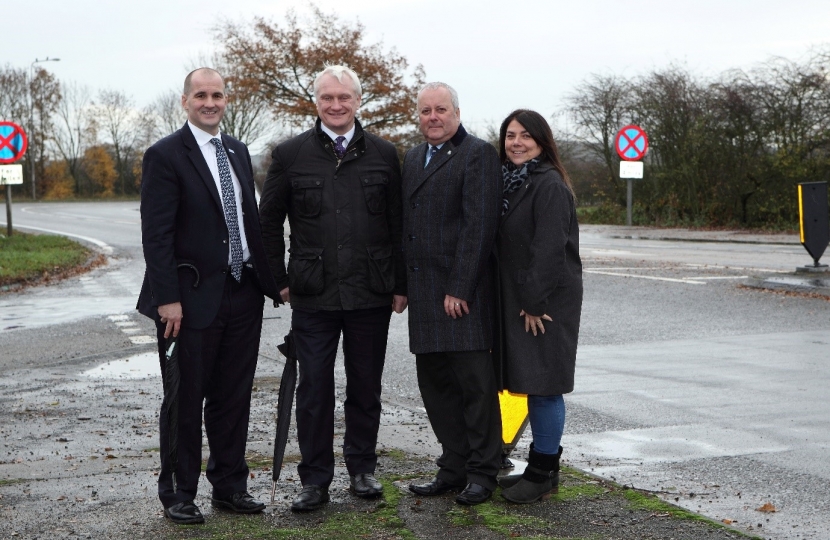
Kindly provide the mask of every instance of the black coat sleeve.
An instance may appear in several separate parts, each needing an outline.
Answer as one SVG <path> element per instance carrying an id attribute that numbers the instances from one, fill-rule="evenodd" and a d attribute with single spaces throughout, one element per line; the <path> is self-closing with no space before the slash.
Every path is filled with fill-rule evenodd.
<path id="1" fill-rule="evenodd" d="M 277 287 L 278 292 L 288 287 L 288 277 L 285 262 L 285 253 L 284 224 L 288 210 L 288 204 L 290 193 L 287 170 L 282 163 L 279 146 L 272 152 L 272 162 L 267 173 L 259 208 L 261 231 L 268 264 Z"/>
<path id="2" fill-rule="evenodd" d="M 180 198 L 180 186 L 179 179 L 169 158 L 169 153 L 155 144 L 146 151 L 143 159 L 140 210 L 141 218 L 142 242 L 148 280 L 156 305 L 162 305 L 179 302 L 180 298 L 175 251 L 176 225 Z"/>
<path id="3" fill-rule="evenodd" d="M 403 223 L 402 179 L 400 162 L 395 147 L 390 145 L 383 157 L 389 165 L 390 177 L 387 192 L 387 216 L 390 239 L 394 254 L 395 280 L 394 295 L 407 296 L 407 277 L 402 239 Z"/>

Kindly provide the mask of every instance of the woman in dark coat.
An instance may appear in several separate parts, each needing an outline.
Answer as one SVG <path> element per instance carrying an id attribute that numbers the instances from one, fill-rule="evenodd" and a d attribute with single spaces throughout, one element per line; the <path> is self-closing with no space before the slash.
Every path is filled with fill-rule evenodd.
<path id="1" fill-rule="evenodd" d="M 503 165 L 504 201 L 496 247 L 499 267 L 501 360 L 504 387 L 512 393 L 527 394 L 530 423 L 533 439 L 525 473 L 502 479 L 503 497 L 511 502 L 528 503 L 546 497 L 558 488 L 559 459 L 562 452 L 560 444 L 565 422 L 565 403 L 562 395 L 573 390 L 575 364 L 583 291 L 575 201 L 570 181 L 561 163 L 550 127 L 543 117 L 534 111 L 516 110 L 501 124 L 499 150 Z"/>

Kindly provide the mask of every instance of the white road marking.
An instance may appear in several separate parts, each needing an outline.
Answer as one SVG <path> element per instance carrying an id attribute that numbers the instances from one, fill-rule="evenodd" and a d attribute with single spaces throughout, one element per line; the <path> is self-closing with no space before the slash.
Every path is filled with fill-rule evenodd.
<path id="1" fill-rule="evenodd" d="M 598 271 L 594 270 L 582 270 L 586 273 L 605 275 L 623 277 L 627 277 L 643 279 L 664 281 L 671 282 L 701 285 L 707 284 L 705 282 L 688 279 L 665 278 L 665 277 L 648 276 L 632 274 Z"/>
<path id="2" fill-rule="evenodd" d="M 742 275 L 744 276 L 716 276 L 700 277 L 696 277 L 690 278 L 696 280 L 719 280 L 742 279 L 746 279 L 750 276 Z"/>
<path id="3" fill-rule="evenodd" d="M 108 255 L 113 253 L 113 248 L 104 242 L 100 240 L 85 236 L 65 232 L 42 228 L 25 225 L 19 225 L 14 227 L 26 230 L 32 230 L 79 239 L 93 244 L 99 247 L 104 253 Z M 4 222 L 2 225 L 6 225 Z"/>

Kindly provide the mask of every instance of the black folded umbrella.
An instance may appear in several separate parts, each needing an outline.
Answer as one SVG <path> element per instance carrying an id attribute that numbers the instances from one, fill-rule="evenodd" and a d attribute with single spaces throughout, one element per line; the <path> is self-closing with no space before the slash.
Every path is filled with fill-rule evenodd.
<path id="1" fill-rule="evenodd" d="M 290 330 L 283 343 L 276 348 L 285 356 L 286 360 L 280 383 L 277 406 L 278 410 L 272 471 L 272 487 L 271 502 L 274 502 L 277 482 L 279 478 L 283 462 L 290 424 L 292 407 L 297 379 L 297 354 L 292 331 Z"/>
<path id="2" fill-rule="evenodd" d="M 164 401 L 166 405 L 168 429 L 168 451 L 174 494 L 177 488 L 176 479 L 176 473 L 178 461 L 178 422 L 180 371 L 178 357 L 178 338 L 171 335 L 166 341 L 165 351 L 165 373 L 163 379 Z"/>
<path id="3" fill-rule="evenodd" d="M 164 404 L 166 405 L 168 429 L 168 451 L 174 494 L 177 489 L 176 474 L 178 462 L 178 430 L 179 388 L 181 376 L 178 357 L 178 338 L 172 335 L 165 341 L 165 372 L 163 376 Z M 191 288 L 198 288 L 200 277 L 198 269 L 192 264 L 184 262 L 177 265 L 177 269 L 184 269 L 191 270 L 195 275 L 195 280 Z"/>

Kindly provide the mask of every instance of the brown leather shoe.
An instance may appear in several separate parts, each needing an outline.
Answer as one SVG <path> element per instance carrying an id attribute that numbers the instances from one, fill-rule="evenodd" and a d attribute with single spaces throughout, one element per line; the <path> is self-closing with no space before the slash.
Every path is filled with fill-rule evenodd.
<path id="1" fill-rule="evenodd" d="M 189 500 L 180 502 L 164 509 L 164 515 L 174 523 L 179 524 L 199 524 L 204 523 L 204 518 L 199 509 L 195 504 L 193 500 Z"/>
<path id="2" fill-rule="evenodd" d="M 450 491 L 457 492 L 462 490 L 463 486 L 456 485 L 448 483 L 437 477 L 436 477 L 431 481 L 424 484 L 410 484 L 409 489 L 412 492 L 418 495 L 425 496 L 436 496 Z"/>
<path id="3" fill-rule="evenodd" d="M 214 495 L 212 498 L 212 506 L 227 509 L 237 513 L 246 514 L 250 514 L 260 512 L 265 509 L 265 504 L 255 499 L 249 493 L 242 491 L 226 497 L 218 497 Z"/>

